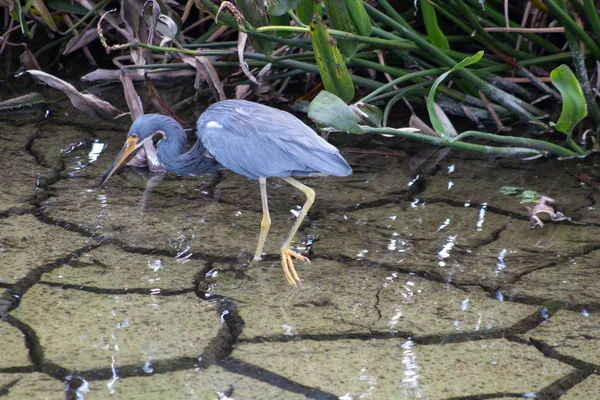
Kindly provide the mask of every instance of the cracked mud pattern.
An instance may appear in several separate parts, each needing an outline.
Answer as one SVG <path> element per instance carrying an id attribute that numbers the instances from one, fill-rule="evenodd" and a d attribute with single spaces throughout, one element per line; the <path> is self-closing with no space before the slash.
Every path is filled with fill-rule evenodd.
<path id="1" fill-rule="evenodd" d="M 415 156 L 344 153 L 356 172 L 351 177 L 303 179 L 317 191 L 317 200 L 294 243 L 312 259 L 311 265 L 296 263 L 304 284 L 295 289 L 286 283 L 279 263 L 278 248 L 304 198 L 278 180 L 269 180 L 270 209 L 273 222 L 263 260 L 256 268 L 245 268 L 256 244 L 261 215 L 259 185 L 225 170 L 198 178 L 168 177 L 149 191 L 145 176 L 128 169 L 98 189 L 98 181 L 120 148 L 127 127 L 88 119 L 73 109 L 70 117 L 58 114 L 47 119 L 29 115 L 4 122 L 0 132 L 0 165 L 4 174 L 0 188 L 0 395 L 10 399 L 103 398 L 138 399 L 500 399 L 600 399 L 600 253 L 598 189 L 577 179 L 580 171 L 593 171 L 593 160 L 553 161 L 486 160 L 463 154 L 450 154 L 429 174 L 410 169 Z M 553 197 L 573 220 L 530 230 L 527 212 L 517 197 L 503 195 L 499 189 L 506 185 L 523 187 Z M 408 144 L 394 139 L 376 138 L 372 148 L 402 150 Z M 75 143 L 74 150 L 63 156 L 60 151 Z"/>

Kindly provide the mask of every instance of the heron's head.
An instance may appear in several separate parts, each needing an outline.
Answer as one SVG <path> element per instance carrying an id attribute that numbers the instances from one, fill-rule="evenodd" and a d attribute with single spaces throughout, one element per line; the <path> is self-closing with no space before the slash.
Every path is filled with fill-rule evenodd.
<path id="1" fill-rule="evenodd" d="M 118 155 L 102 178 L 100 186 L 104 184 L 129 156 L 143 146 L 147 153 L 155 151 L 153 144 L 155 140 L 164 138 L 167 132 L 175 127 L 179 124 L 172 118 L 157 114 L 148 114 L 140 117 L 134 121 L 127 135 L 126 141 Z"/>

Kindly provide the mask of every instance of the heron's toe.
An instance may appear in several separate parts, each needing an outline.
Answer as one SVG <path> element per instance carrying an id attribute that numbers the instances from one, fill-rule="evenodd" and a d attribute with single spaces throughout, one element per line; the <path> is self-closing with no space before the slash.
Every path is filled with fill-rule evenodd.
<path id="1" fill-rule="evenodd" d="M 308 258 L 297 253 L 288 248 L 281 250 L 282 256 L 282 265 L 287 281 L 292 285 L 296 286 L 301 280 L 298 275 L 295 269 L 293 262 L 292 257 L 298 260 L 310 263 L 310 261 Z"/>

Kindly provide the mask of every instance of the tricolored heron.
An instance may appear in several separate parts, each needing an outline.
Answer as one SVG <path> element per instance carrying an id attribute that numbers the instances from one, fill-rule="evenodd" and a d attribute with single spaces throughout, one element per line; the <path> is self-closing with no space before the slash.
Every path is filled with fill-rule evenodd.
<path id="1" fill-rule="evenodd" d="M 259 181 L 261 194 L 263 214 L 258 244 L 250 266 L 255 265 L 260 259 L 271 222 L 268 207 L 266 180 L 270 177 L 279 177 L 305 194 L 306 201 L 281 247 L 282 265 L 287 281 L 294 286 L 301 280 L 294 267 L 292 258 L 308 262 L 306 258 L 290 249 L 290 245 L 303 220 L 315 199 L 315 191 L 290 176 L 320 176 L 324 175 L 349 176 L 353 171 L 336 148 L 324 140 L 305 124 L 290 113 L 260 104 L 242 100 L 226 100 L 215 103 L 206 110 L 197 121 L 197 134 L 198 140 L 190 150 L 186 152 L 187 137 L 181 125 L 172 118 L 156 114 L 145 115 L 135 120 L 129 131 L 126 142 L 121 151 L 102 179 L 100 185 L 104 184 L 130 154 L 147 143 L 151 144 L 155 137 L 159 139 L 157 146 L 157 158 L 166 170 L 179 175 L 199 175 L 222 166 L 248 178 Z"/>

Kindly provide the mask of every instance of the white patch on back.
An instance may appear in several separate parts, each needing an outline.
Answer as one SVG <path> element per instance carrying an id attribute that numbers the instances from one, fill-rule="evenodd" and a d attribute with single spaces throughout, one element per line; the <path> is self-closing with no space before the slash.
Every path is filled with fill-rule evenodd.
<path id="1" fill-rule="evenodd" d="M 224 127 L 221 124 L 216 121 L 209 121 L 206 126 L 208 128 L 216 128 L 221 129 Z"/>
<path id="2" fill-rule="evenodd" d="M 245 108 L 241 107 L 238 107 L 234 110 L 236 110 L 236 112 L 242 115 L 247 116 L 251 116 L 252 114 L 248 112 Z"/>

